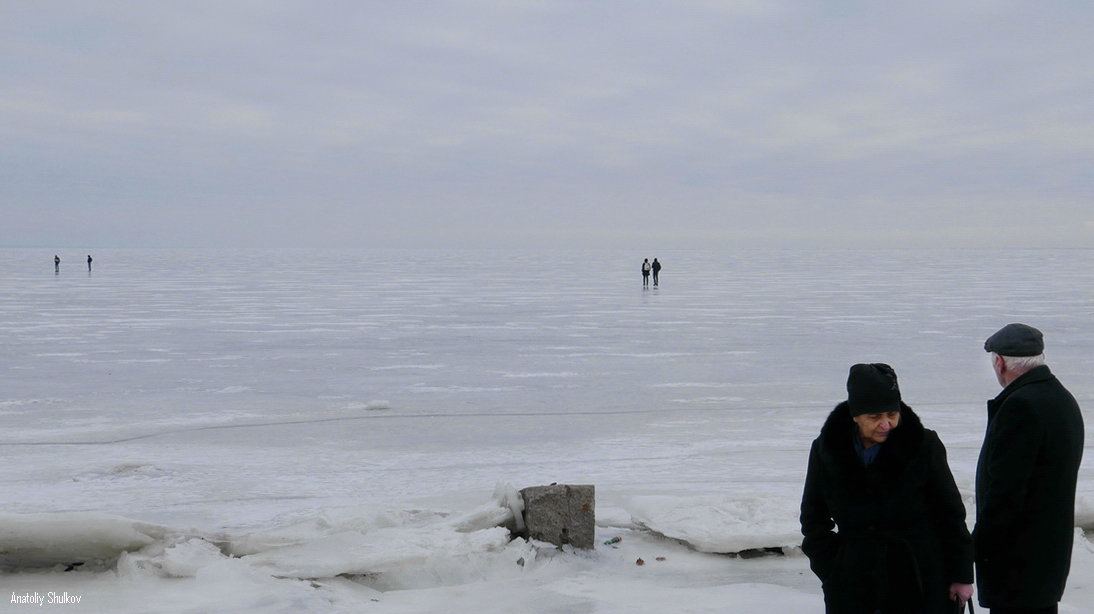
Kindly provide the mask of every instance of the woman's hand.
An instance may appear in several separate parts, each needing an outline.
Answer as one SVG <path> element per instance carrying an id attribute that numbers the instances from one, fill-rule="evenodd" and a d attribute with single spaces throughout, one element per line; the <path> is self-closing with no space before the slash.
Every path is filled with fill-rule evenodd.
<path id="1" fill-rule="evenodd" d="M 952 583 L 949 588 L 949 598 L 958 602 L 963 605 L 973 596 L 973 584 Z"/>

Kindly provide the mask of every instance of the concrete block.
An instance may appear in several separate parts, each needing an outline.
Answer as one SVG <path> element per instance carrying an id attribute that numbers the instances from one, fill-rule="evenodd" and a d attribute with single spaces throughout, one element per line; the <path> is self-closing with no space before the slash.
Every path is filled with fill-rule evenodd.
<path id="1" fill-rule="evenodd" d="M 530 487 L 520 490 L 524 502 L 524 518 L 529 538 L 554 544 L 558 546 L 569 544 L 576 548 L 591 549 L 595 548 L 595 489 L 593 485 L 573 485 L 554 484 L 547 486 Z"/>

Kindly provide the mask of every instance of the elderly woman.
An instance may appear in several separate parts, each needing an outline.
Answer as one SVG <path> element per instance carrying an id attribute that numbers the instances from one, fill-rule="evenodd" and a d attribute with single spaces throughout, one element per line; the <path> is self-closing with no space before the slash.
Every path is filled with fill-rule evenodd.
<path id="1" fill-rule="evenodd" d="M 953 612 L 957 602 L 965 603 L 972 596 L 973 558 L 971 537 L 965 524 L 965 509 L 946 459 L 946 450 L 935 432 L 925 428 L 917 415 L 901 399 L 895 371 L 886 364 L 857 364 L 851 367 L 847 384 L 848 398 L 833 409 L 811 447 L 800 517 L 804 551 L 823 586 L 826 611 L 831 614 L 928 614 Z"/>

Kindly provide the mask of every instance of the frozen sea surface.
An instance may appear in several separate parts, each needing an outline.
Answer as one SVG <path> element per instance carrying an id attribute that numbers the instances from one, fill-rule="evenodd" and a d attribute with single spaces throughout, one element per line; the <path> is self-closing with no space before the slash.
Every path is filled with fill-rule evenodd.
<path id="1" fill-rule="evenodd" d="M 945 441 L 958 485 L 970 498 L 974 464 L 984 427 L 984 401 L 998 393 L 981 342 L 1004 323 L 1023 320 L 1045 331 L 1048 363 L 1086 409 L 1088 449 L 1080 477 L 1080 514 L 1093 526 L 1094 480 L 1090 407 L 1094 406 L 1094 250 L 810 251 L 620 253 L 616 252 L 229 250 L 96 250 L 91 274 L 78 252 L 63 253 L 60 273 L 52 271 L 53 250 L 0 249 L 0 333 L 6 358 L 0 366 L 4 512 L 16 514 L 109 514 L 192 535 L 256 535 L 304 526 L 317 538 L 327 535 L 308 523 L 411 527 L 418 520 L 345 521 L 351 510 L 378 509 L 459 514 L 489 501 L 498 481 L 523 486 L 554 482 L 595 483 L 607 529 L 637 526 L 689 542 L 692 553 L 753 537 L 772 546 L 793 545 L 797 505 L 809 443 L 832 407 L 843 398 L 847 367 L 854 362 L 889 362 L 900 374 L 903 396 Z M 639 268 L 643 257 L 663 262 L 660 287 L 642 289 Z M 800 559 L 781 585 L 818 591 Z"/>

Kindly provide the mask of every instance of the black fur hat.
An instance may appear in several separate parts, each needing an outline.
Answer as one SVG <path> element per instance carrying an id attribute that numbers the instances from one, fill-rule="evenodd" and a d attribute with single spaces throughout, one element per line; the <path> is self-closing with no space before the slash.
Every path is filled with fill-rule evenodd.
<path id="1" fill-rule="evenodd" d="M 901 410 L 901 397 L 895 371 L 891 366 L 881 363 L 861 364 L 851 366 L 847 383 L 849 409 L 852 416 L 868 413 L 883 413 Z"/>

